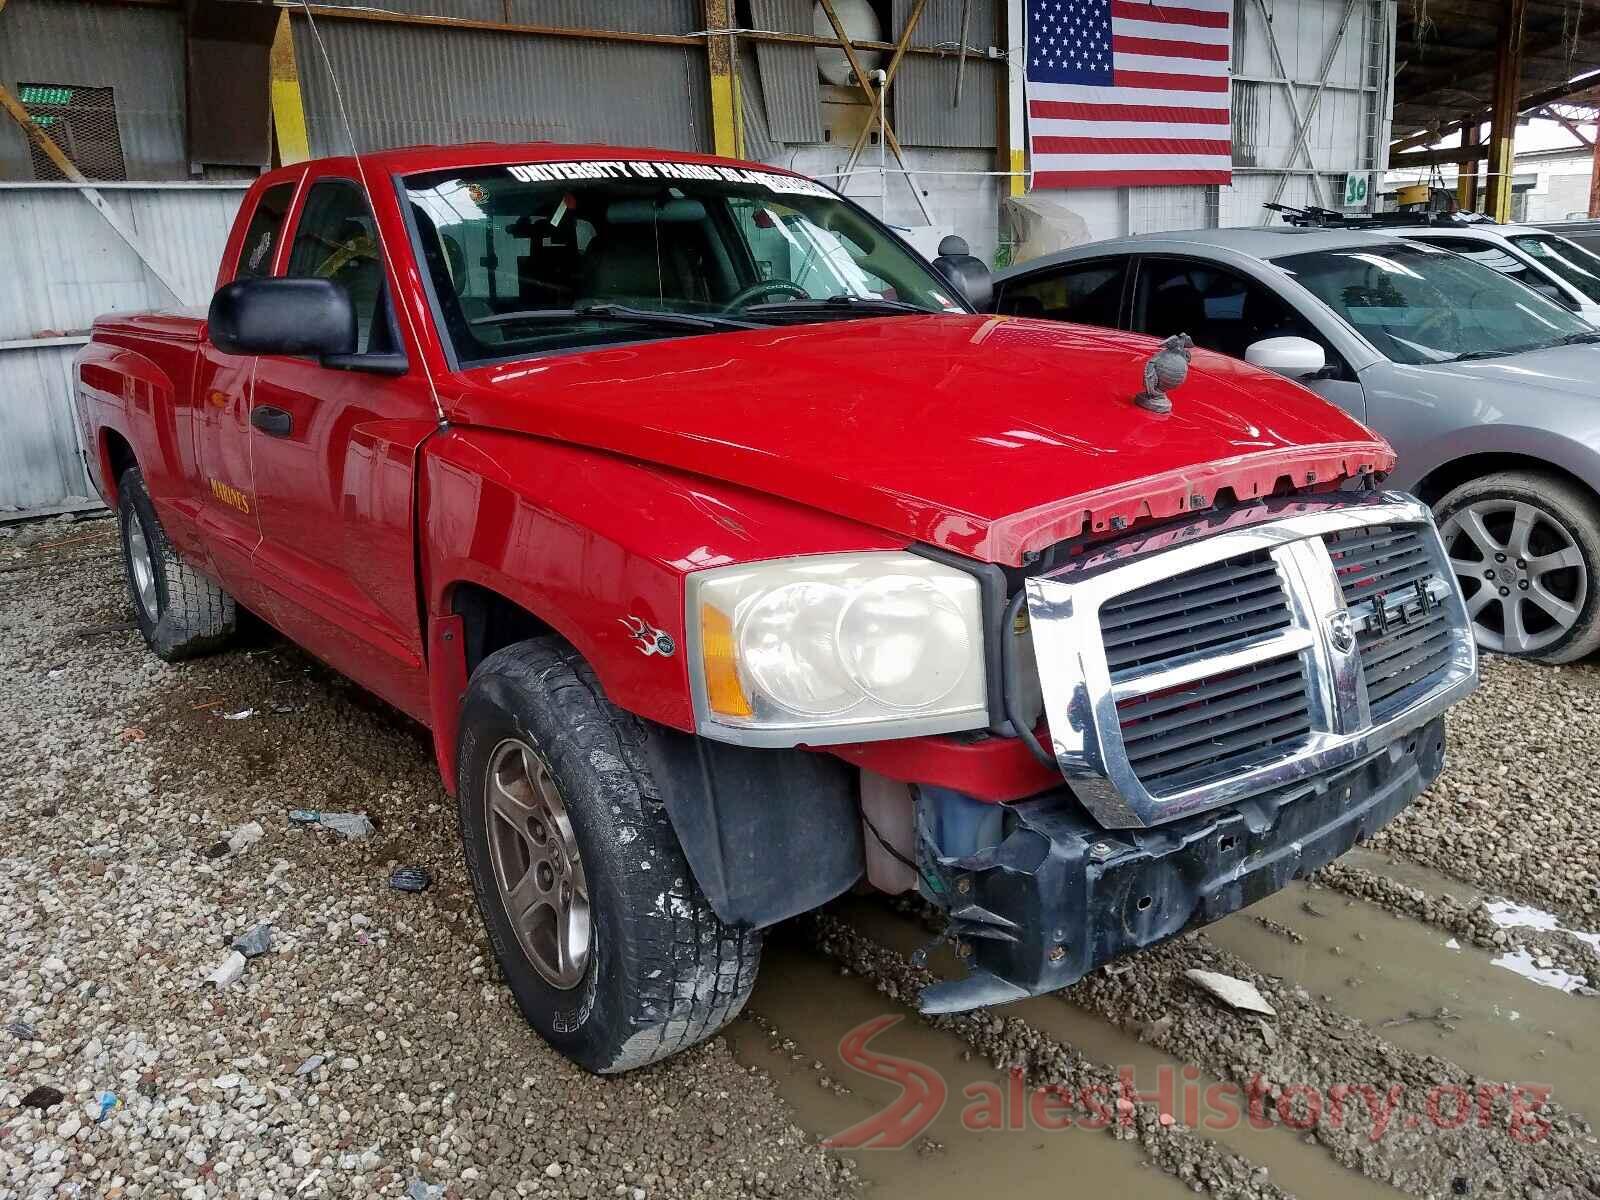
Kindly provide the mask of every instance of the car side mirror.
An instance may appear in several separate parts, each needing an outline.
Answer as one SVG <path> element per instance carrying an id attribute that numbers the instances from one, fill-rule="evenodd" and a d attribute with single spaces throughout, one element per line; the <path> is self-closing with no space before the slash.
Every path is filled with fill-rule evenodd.
<path id="1" fill-rule="evenodd" d="M 217 291 L 211 303 L 207 320 L 210 342 L 224 353 L 238 355 L 338 356 L 353 354 L 358 346 L 356 315 L 347 288 L 331 280 L 314 278 L 260 278 L 231 282 Z"/>
<path id="2" fill-rule="evenodd" d="M 969 302 L 973 307 L 981 311 L 987 308 L 993 296 L 993 283 L 991 273 L 984 262 L 971 254 L 968 242 L 956 235 L 949 235 L 940 242 L 939 255 L 931 263 Z"/>
<path id="3" fill-rule="evenodd" d="M 1327 366 L 1326 354 L 1322 346 L 1309 339 L 1296 336 L 1281 336 L 1258 340 L 1247 347 L 1245 357 L 1249 363 L 1292 379 L 1302 379 L 1320 374 Z"/>

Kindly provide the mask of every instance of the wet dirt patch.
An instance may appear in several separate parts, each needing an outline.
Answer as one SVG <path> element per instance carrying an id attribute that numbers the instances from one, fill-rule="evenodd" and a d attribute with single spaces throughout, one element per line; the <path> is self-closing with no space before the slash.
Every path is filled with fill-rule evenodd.
<path id="1" fill-rule="evenodd" d="M 1136 1187 L 1139 1195 L 1178 1197 L 1188 1191 L 1175 1180 L 1152 1171 L 1137 1145 L 1083 1129 L 1042 1130 L 1023 1119 L 1016 1128 L 975 1129 L 968 1126 L 992 1090 L 1003 1095 L 1013 1086 L 1007 1073 L 990 1068 L 961 1038 L 930 1026 L 884 997 L 874 986 L 806 948 L 797 932 L 767 945 L 757 986 L 744 1017 L 727 1032 L 737 1058 L 770 1074 L 801 1125 L 814 1136 L 829 1137 L 854 1130 L 856 1137 L 869 1136 L 862 1126 L 889 1113 L 902 1119 L 871 1125 L 875 1146 L 850 1146 L 838 1150 L 872 1186 L 871 1195 L 882 1200 L 969 1200 L 973 1195 L 1036 1196 L 1059 1193 L 1069 1180 L 1072 1192 L 1117 1193 Z M 869 1048 L 882 1076 L 851 1069 L 841 1056 L 841 1043 L 854 1031 L 886 1018 L 900 1018 L 870 1039 Z M 909 1095 L 914 1099 L 897 1115 L 891 1108 Z"/>
<path id="2" fill-rule="evenodd" d="M 1422 923 L 1336 892 L 1298 884 L 1206 929 L 1205 937 L 1267 976 L 1290 981 L 1365 1024 L 1396 1045 L 1420 1054 L 1445 1057 L 1483 1078 L 1546 1084 L 1563 1107 L 1589 1115 L 1600 1113 L 1600 1046 L 1592 1035 L 1600 1013 L 1594 1001 L 1537 985 L 1495 964 L 1494 954 Z M 1248 919 L 1264 915 L 1298 936 L 1292 940 Z"/>

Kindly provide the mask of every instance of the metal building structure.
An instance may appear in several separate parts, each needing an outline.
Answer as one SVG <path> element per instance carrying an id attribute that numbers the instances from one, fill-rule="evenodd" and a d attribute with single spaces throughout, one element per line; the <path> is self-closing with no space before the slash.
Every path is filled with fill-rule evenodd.
<path id="1" fill-rule="evenodd" d="M 12 286 L 0 298 L 0 510 L 49 508 L 86 493 L 69 407 L 69 361 L 99 311 L 204 302 L 233 211 L 249 177 L 276 162 L 347 150 L 350 144 L 326 62 L 340 81 L 355 141 L 362 148 L 432 141 L 544 139 L 658 145 L 735 154 L 823 176 L 905 231 L 930 254 L 942 231 L 960 231 L 985 258 L 1000 254 L 1000 201 L 1028 189 L 1022 94 L 1023 0 L 870 0 L 882 26 L 881 41 L 854 40 L 850 54 L 891 73 L 887 94 L 819 78 L 817 50 L 841 51 L 838 35 L 819 35 L 818 0 L 321 0 L 310 11 L 283 0 L 0 0 L 0 87 L 46 135 L 54 129 L 93 186 L 60 182 L 18 123 L 0 114 L 0 264 Z M 1371 178 L 1386 168 L 1397 0 L 1233 0 L 1234 184 L 1225 188 L 1094 189 L 1050 194 L 1084 217 L 1091 236 L 1261 220 L 1261 201 L 1341 203 L 1347 175 Z"/>

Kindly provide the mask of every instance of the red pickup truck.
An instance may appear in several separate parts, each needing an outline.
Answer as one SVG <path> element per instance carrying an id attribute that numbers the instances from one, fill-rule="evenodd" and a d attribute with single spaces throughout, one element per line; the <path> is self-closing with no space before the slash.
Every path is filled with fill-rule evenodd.
<path id="1" fill-rule="evenodd" d="M 210 312 L 105 316 L 76 363 L 77 403 L 92 478 L 119 518 L 132 603 L 149 646 L 169 661 L 223 646 L 242 606 L 431 730 L 488 931 L 518 1003 L 547 1041 L 588 1069 L 614 1073 L 656 1060 L 712 1034 L 740 1010 L 754 981 L 762 930 L 866 882 L 888 891 L 916 891 L 944 912 L 968 974 L 925 990 L 923 1009 L 949 1012 L 1062 987 L 1109 960 L 1230 912 L 1323 865 L 1393 817 L 1441 770 L 1444 710 L 1476 685 L 1476 657 L 1464 610 L 1426 507 L 1379 487 L 1393 457 L 1383 441 L 1297 385 L 1213 353 L 1168 351 L 1139 336 L 982 314 L 983 267 L 956 247 L 931 266 L 879 221 L 817 181 L 756 164 L 655 150 L 540 144 L 399 150 L 284 167 L 253 185 L 228 242 Z"/>

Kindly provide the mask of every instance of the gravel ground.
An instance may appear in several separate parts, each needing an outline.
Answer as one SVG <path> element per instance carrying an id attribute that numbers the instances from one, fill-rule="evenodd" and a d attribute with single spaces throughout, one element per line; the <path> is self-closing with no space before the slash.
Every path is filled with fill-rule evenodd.
<path id="1" fill-rule="evenodd" d="M 1479 692 L 1452 711 L 1448 732 L 1447 769 L 1434 787 L 1373 841 L 1374 848 L 1398 854 L 1489 891 L 1499 891 L 1551 911 L 1582 930 L 1600 930 L 1600 662 L 1553 668 L 1485 655 Z"/>
<path id="2" fill-rule="evenodd" d="M 460 859 L 453 807 L 442 792 L 424 734 L 278 641 L 174 668 L 146 653 L 128 623 L 111 521 L 26 525 L 0 540 L 0 1023 L 26 1023 L 33 1036 L 0 1030 L 0 1197 L 396 1196 L 417 1178 L 461 1196 L 835 1196 L 849 1191 L 848 1169 L 795 1127 L 766 1077 L 743 1069 L 720 1040 L 617 1083 L 587 1076 L 548 1050 L 523 1022 L 494 972 Z M 381 831 L 359 844 L 286 822 L 288 809 L 367 810 Z M 206 983 L 237 933 L 270 922 L 273 948 L 225 990 Z M 386 881 L 399 864 L 425 865 L 436 882 L 421 896 L 393 891 Z M 210 854 L 251 821 L 264 835 L 239 853 Z M 41 1086 L 64 1096 L 46 1112 L 19 1104 Z M 99 1093 L 115 1092 L 117 1105 L 97 1123 Z"/>
<path id="3" fill-rule="evenodd" d="M 0 1086 L 0 1198 L 399 1195 L 421 1180 L 418 1196 L 849 1196 L 859 1189 L 851 1160 L 820 1150 L 763 1072 L 737 1062 L 723 1038 L 621 1080 L 599 1081 L 567 1065 L 527 1029 L 498 980 L 464 877 L 452 803 L 442 793 L 424 732 L 264 632 L 227 654 L 173 668 L 150 656 L 131 627 L 110 521 L 0 528 Z M 1557 672 L 1488 659 L 1485 687 L 1453 717 L 1447 775 L 1384 836 L 1379 848 L 1558 914 L 1576 929 L 1600 929 L 1600 849 L 1592 816 L 1600 806 L 1600 776 L 1588 747 L 1600 744 L 1600 671 L 1590 664 Z M 1064 1000 L 1217 1078 L 1334 1083 L 1387 1078 L 1411 1090 L 1478 1082 L 1460 1064 L 1403 1050 L 1288 979 L 1266 977 L 1199 934 L 1130 960 L 1063 993 Z M 1475 1126 L 1372 1140 L 1359 1122 L 1305 1134 L 1341 1164 L 1415 1195 L 1600 1196 L 1600 1149 L 1583 1115 L 1549 1108 L 1550 1136 L 1530 1145 Z M 1425 895 L 1363 867 L 1338 866 L 1323 881 L 1496 950 L 1522 944 L 1596 980 L 1600 965 L 1582 941 L 1495 926 L 1478 900 Z M 1043 1027 L 1003 1011 L 934 1019 L 979 1057 L 1043 1083 L 1083 1085 L 1112 1079 L 1092 1044 L 1067 1045 Z M 1290 1182 L 1141 1106 L 1130 1129 L 1113 1130 L 1198 1193 L 1266 1200 L 1294 1192 Z M 789 936 L 878 988 L 890 1010 L 905 1007 L 929 975 L 836 914 L 804 920 Z M 1182 972 L 1196 966 L 1254 981 L 1280 1012 L 1270 1027 L 1198 1001 Z M 270 923 L 273 947 L 225 989 L 207 982 L 237 934 Z M 379 833 L 359 843 L 287 821 L 290 808 L 368 812 Z M 425 867 L 434 883 L 421 895 L 391 890 L 388 876 L 401 864 Z"/>

